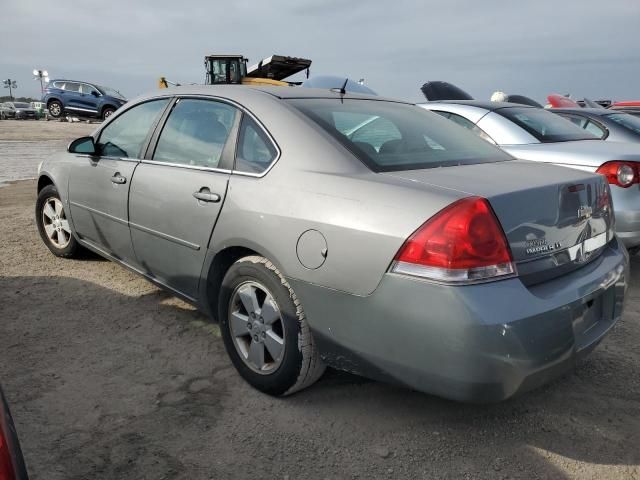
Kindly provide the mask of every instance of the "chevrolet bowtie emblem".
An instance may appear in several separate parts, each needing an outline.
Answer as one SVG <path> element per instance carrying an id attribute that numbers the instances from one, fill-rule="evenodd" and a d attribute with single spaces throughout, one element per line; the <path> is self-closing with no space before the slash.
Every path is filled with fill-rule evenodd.
<path id="1" fill-rule="evenodd" d="M 592 216 L 592 208 L 589 206 L 581 206 L 578 210 L 578 218 L 579 220 L 591 218 Z"/>

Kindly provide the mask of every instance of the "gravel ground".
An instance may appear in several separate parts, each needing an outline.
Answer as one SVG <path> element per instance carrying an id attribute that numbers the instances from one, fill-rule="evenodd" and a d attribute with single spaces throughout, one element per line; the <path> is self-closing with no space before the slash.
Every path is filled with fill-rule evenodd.
<path id="1" fill-rule="evenodd" d="M 5 185 L 8 181 L 35 178 L 37 174 L 37 166 L 48 153 L 64 150 L 69 142 L 76 138 L 90 134 L 96 129 L 97 125 L 84 123 L 70 123 L 54 121 L 5 120 L 0 122 L 0 186 Z"/>
<path id="2" fill-rule="evenodd" d="M 38 237 L 33 217 L 35 182 L 21 181 L 0 189 L 0 316 L 0 378 L 11 405 L 32 479 L 292 479 L 446 478 L 455 479 L 640 479 L 640 326 L 640 258 L 632 262 L 633 277 L 625 317 L 599 347 L 572 373 L 552 384 L 501 404 L 486 406 L 464 405 L 329 370 L 316 385 L 287 399 L 275 399 L 256 392 L 241 380 L 227 359 L 217 327 L 191 307 L 113 263 L 89 255 L 83 260 L 62 260 L 51 255 Z M 55 135 L 64 138 L 85 134 L 61 128 Z"/>

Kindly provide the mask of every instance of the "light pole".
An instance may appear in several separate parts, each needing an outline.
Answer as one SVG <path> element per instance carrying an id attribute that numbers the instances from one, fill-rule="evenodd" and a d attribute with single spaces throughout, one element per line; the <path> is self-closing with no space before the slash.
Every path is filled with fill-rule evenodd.
<path id="1" fill-rule="evenodd" d="M 41 91 L 41 95 L 45 94 L 44 93 L 44 89 L 43 82 L 44 79 L 44 82 L 48 82 L 49 80 L 48 72 L 46 70 L 34 69 L 33 71 L 34 79 L 36 80 L 40 79 Z"/>
<path id="2" fill-rule="evenodd" d="M 10 92 L 10 97 L 13 102 L 12 89 L 17 89 L 17 82 L 14 80 L 8 79 L 3 81 L 4 87 L 5 88 L 9 88 Z"/>

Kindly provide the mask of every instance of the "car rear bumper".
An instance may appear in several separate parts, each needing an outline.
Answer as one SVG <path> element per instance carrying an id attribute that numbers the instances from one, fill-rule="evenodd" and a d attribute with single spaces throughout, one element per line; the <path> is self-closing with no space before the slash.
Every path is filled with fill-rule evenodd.
<path id="1" fill-rule="evenodd" d="M 628 188 L 624 188 L 612 186 L 611 189 L 616 221 L 616 233 L 625 246 L 629 248 L 640 246 L 640 185 L 636 184 Z"/>
<path id="2" fill-rule="evenodd" d="M 578 270 L 542 284 L 527 287 L 518 278 L 467 286 L 446 286 L 392 274 L 385 275 L 375 292 L 364 298 L 290 279 L 291 284 L 301 301 L 325 361 L 331 366 L 372 378 L 401 383 L 418 390 L 461 401 L 472 402 L 491 402 L 504 400 L 519 392 L 541 385 L 570 369 L 577 359 L 593 349 L 621 316 L 629 275 L 628 253 L 615 238 L 597 259 Z"/>

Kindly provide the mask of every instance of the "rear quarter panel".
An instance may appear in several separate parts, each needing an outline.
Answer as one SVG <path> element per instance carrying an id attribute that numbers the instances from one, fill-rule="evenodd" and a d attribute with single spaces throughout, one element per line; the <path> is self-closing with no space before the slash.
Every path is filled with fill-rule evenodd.
<path id="1" fill-rule="evenodd" d="M 252 111 L 262 120 L 277 142 L 282 152 L 275 166 L 262 178 L 232 175 L 226 199 L 209 247 L 216 252 L 233 245 L 251 248 L 273 261 L 285 276 L 358 295 L 367 295 L 375 289 L 403 242 L 425 221 L 442 208 L 465 195 L 457 191 L 424 186 L 415 182 L 373 173 L 334 140 L 305 118 L 281 102 L 271 101 L 252 105 Z M 311 228 L 318 231 L 326 238 L 327 252 L 326 261 L 318 269 L 305 268 L 298 259 L 297 248 L 300 235 Z"/>

